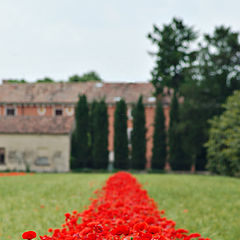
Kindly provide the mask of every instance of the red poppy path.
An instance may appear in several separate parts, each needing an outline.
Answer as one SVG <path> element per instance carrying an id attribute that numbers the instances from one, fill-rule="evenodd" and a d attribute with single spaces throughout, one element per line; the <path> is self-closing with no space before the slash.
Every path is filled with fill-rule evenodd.
<path id="1" fill-rule="evenodd" d="M 27 174 L 24 172 L 2 172 L 1 174 L 0 172 L 0 177 L 9 176 L 22 176 Z"/>
<path id="2" fill-rule="evenodd" d="M 131 174 L 124 172 L 120 172 L 110 177 L 101 191 L 97 191 L 98 198 L 93 200 L 89 208 L 81 213 L 74 211 L 72 214 L 68 213 L 65 214 L 65 223 L 61 229 L 48 229 L 52 236 L 40 236 L 41 240 L 80 240 L 84 239 L 95 240 L 99 239 L 106 240 L 116 240 L 120 239 L 125 240 L 131 239 L 136 240 L 174 240 L 179 239 L 184 240 L 188 240 L 192 239 L 197 240 L 211 240 L 208 238 L 202 238 L 199 233 L 188 234 L 188 231 L 183 229 L 175 229 L 175 222 L 174 222 L 163 217 L 164 211 L 159 211 L 153 199 L 149 198 L 147 191 L 142 189 L 141 186 Z"/>

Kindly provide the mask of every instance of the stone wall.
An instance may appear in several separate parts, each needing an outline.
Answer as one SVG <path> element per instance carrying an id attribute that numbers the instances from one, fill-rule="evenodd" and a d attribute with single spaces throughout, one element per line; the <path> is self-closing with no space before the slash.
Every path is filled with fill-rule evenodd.
<path id="1" fill-rule="evenodd" d="M 41 172 L 68 172 L 70 167 L 70 135 L 50 135 L 28 134 L 0 134 L 0 144 L 1 152 L 5 151 L 4 152 L 4 160 L 5 164 L 0 164 L 0 170 L 24 171 L 28 169 L 32 171 Z"/>

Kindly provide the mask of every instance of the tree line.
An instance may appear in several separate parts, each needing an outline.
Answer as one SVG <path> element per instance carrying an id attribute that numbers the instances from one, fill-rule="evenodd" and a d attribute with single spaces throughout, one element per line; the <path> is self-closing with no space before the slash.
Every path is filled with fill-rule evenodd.
<path id="1" fill-rule="evenodd" d="M 104 100 L 94 101 L 89 104 L 85 95 L 80 95 L 75 111 L 75 120 L 76 124 L 75 129 L 72 135 L 71 162 L 71 168 L 82 168 L 105 169 L 109 167 L 108 147 L 108 121 L 107 106 Z M 127 120 L 128 122 L 127 111 L 127 105 L 123 98 L 117 102 L 114 115 L 114 169 L 130 169 L 144 170 L 146 166 L 146 134 L 145 111 L 142 97 L 141 95 L 132 110 L 133 126 L 130 138 L 129 139 L 128 133 Z M 157 169 L 163 169 L 165 164 L 166 154 L 166 145 L 163 144 L 166 140 L 165 131 L 165 119 L 162 108 L 162 104 L 158 103 L 156 110 L 155 125 L 155 138 L 153 152 L 153 167 Z"/>
<path id="2" fill-rule="evenodd" d="M 233 95 L 227 98 L 226 102 L 223 106 L 224 110 L 221 115 L 217 116 L 210 120 L 210 126 L 209 138 L 205 146 L 207 149 L 208 164 L 207 165 L 208 169 L 212 172 L 218 174 L 240 177 L 240 91 L 235 91 Z"/>
<path id="3" fill-rule="evenodd" d="M 129 169 L 144 170 L 146 167 L 146 130 L 145 109 L 142 96 L 140 96 L 137 102 L 133 107 L 132 112 L 132 123 L 133 127 L 129 138 L 128 133 L 128 126 L 127 105 L 123 98 L 116 103 L 114 115 L 114 160 L 113 167 L 109 161 L 108 142 L 108 119 L 107 106 L 104 99 L 88 103 L 86 95 L 81 95 L 76 106 L 75 113 L 75 129 L 72 135 L 71 154 L 71 167 L 74 169 L 82 169 L 86 168 L 99 169 L 105 169 L 114 167 L 116 169 Z M 164 170 L 168 161 L 173 170 L 190 170 L 191 163 L 179 161 L 183 157 L 180 153 L 179 149 L 181 139 L 176 138 L 175 133 L 175 126 L 177 119 L 178 111 L 179 107 L 176 95 L 173 95 L 171 103 L 169 130 L 166 127 L 166 121 L 161 100 L 157 100 L 155 108 L 153 143 L 151 165 L 151 170 Z"/>
<path id="4" fill-rule="evenodd" d="M 81 75 L 76 74 L 71 76 L 66 80 L 59 81 L 55 81 L 55 80 L 49 77 L 45 77 L 40 79 L 38 79 L 34 82 L 39 83 L 47 83 L 64 82 L 86 82 L 90 81 L 101 82 L 103 81 L 99 74 L 97 72 L 93 71 L 89 71 Z M 28 83 L 28 81 L 24 79 L 6 79 L 5 82 L 10 83 Z"/>
<path id="5" fill-rule="evenodd" d="M 148 38 L 155 47 L 155 51 L 150 53 L 156 61 L 151 73 L 152 76 L 151 81 L 155 88 L 155 95 L 158 96 L 165 93 L 164 89 L 168 88 L 173 90 L 169 131 L 168 139 L 169 151 L 169 160 L 173 169 L 189 169 L 190 166 L 196 166 L 197 170 L 204 170 L 206 166 L 211 171 L 213 171 L 213 155 L 216 153 L 217 149 L 212 147 L 209 154 L 209 144 L 204 144 L 208 141 L 210 133 L 210 142 L 212 138 L 213 130 L 210 130 L 211 126 L 216 126 L 209 120 L 220 115 L 224 112 L 225 105 L 223 105 L 228 97 L 232 95 L 234 91 L 240 89 L 240 50 L 239 33 L 234 31 L 230 27 L 222 26 L 217 26 L 211 34 L 204 34 L 200 35 L 192 26 L 188 26 L 182 19 L 177 18 L 173 18 L 171 22 L 162 26 L 154 25 L 152 31 L 148 34 Z M 212 162 L 207 164 L 207 159 Z"/>

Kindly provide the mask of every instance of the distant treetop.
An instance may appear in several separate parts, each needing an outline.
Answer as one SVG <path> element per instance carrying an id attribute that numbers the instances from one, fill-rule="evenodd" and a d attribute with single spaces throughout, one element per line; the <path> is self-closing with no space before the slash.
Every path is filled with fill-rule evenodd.
<path id="1" fill-rule="evenodd" d="M 3 83 L 27 83 L 27 81 L 23 79 L 5 79 L 4 78 Z"/>
<path id="2" fill-rule="evenodd" d="M 54 81 L 54 80 L 48 77 L 45 77 L 45 78 L 37 80 L 36 83 L 53 83 Z"/>
<path id="3" fill-rule="evenodd" d="M 70 77 L 69 77 L 68 81 L 71 82 L 83 82 L 94 81 L 101 82 L 103 81 L 99 75 L 99 74 L 94 71 L 89 71 L 91 72 L 84 73 L 84 74 L 79 76 L 78 74 L 77 76 L 77 74 Z"/>

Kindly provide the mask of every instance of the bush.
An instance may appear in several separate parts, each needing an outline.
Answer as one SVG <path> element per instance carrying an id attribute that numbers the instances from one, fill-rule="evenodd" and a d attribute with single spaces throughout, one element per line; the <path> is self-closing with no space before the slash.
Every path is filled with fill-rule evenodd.
<path id="1" fill-rule="evenodd" d="M 224 175 L 235 176 L 240 176 L 240 91 L 236 91 L 233 96 L 230 96 L 227 101 L 223 106 L 225 110 L 219 117 L 215 117 L 210 121 L 211 129 L 210 127 L 209 140 L 205 145 L 207 148 L 207 152 L 208 162 L 207 167 L 211 172 Z"/>

